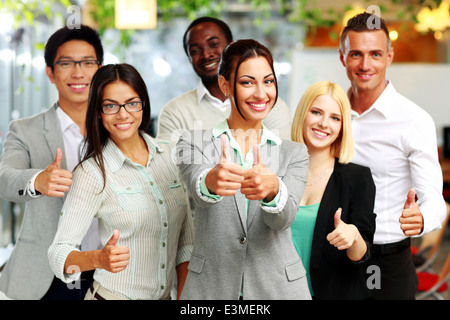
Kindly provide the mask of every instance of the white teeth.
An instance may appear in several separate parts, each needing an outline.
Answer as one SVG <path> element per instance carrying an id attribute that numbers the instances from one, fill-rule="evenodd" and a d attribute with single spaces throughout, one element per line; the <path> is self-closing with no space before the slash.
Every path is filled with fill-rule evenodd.
<path id="1" fill-rule="evenodd" d="M 326 137 L 328 134 L 325 133 L 317 130 L 313 130 L 315 134 L 319 136 Z"/>
<path id="2" fill-rule="evenodd" d="M 214 66 L 218 63 L 215 62 L 205 65 L 206 68 L 209 68 Z"/>
<path id="3" fill-rule="evenodd" d="M 128 123 L 126 124 L 117 124 L 115 125 L 119 128 L 125 128 L 130 126 L 130 124 Z"/>
<path id="4" fill-rule="evenodd" d="M 83 84 L 79 84 L 81 85 L 70 85 L 71 87 L 77 89 L 81 89 L 87 86 Z"/>
<path id="5" fill-rule="evenodd" d="M 250 103 L 250 105 L 256 108 L 264 108 L 266 104 L 265 103 L 263 104 L 256 104 Z"/>

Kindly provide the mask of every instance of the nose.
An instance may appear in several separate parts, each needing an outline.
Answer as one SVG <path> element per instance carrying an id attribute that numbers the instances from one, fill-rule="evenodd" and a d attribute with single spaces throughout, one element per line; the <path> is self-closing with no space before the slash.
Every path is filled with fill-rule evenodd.
<path id="1" fill-rule="evenodd" d="M 360 63 L 360 69 L 363 70 L 368 70 L 370 66 L 370 58 L 367 56 L 362 56 Z"/>
<path id="2" fill-rule="evenodd" d="M 254 96 L 256 99 L 260 99 L 260 100 L 264 99 L 267 95 L 265 91 L 263 86 L 259 84 L 258 83 L 255 87 Z"/>
<path id="3" fill-rule="evenodd" d="M 72 70 L 72 76 L 75 77 L 82 77 L 84 75 L 82 71 L 81 63 L 75 63 L 75 65 Z"/>
<path id="4" fill-rule="evenodd" d="M 122 119 L 127 117 L 129 114 L 127 110 L 123 107 L 122 107 L 118 110 L 120 111 L 116 114 L 117 118 L 118 118 Z"/>
<path id="5" fill-rule="evenodd" d="M 327 128 L 328 124 L 328 117 L 322 116 L 319 121 L 319 126 L 323 128 Z"/>

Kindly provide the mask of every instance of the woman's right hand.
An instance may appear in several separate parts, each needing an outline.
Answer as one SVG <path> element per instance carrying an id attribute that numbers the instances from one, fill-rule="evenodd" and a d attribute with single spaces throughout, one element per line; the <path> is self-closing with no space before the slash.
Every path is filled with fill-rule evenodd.
<path id="1" fill-rule="evenodd" d="M 236 194 L 237 190 L 241 188 L 241 184 L 244 179 L 244 170 L 242 166 L 229 161 L 229 143 L 227 135 L 222 133 L 222 153 L 218 164 L 212 169 L 208 173 L 205 178 L 205 184 L 211 194 L 212 193 L 221 196 L 232 196 Z"/>
<path id="2" fill-rule="evenodd" d="M 119 231 L 115 229 L 112 236 L 105 246 L 100 252 L 98 258 L 98 268 L 102 268 L 108 271 L 113 273 L 117 273 L 124 270 L 127 266 L 129 262 L 129 248 L 124 246 L 116 246 L 117 242 L 119 238 Z"/>

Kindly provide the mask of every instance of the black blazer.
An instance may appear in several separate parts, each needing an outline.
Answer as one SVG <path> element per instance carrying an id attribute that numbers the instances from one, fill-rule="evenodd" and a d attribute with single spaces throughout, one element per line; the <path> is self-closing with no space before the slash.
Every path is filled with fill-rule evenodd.
<path id="1" fill-rule="evenodd" d="M 367 275 L 366 271 L 375 229 L 375 215 L 374 211 L 375 191 L 375 185 L 369 168 L 352 163 L 346 164 L 340 164 L 336 159 L 334 169 L 324 192 L 318 212 L 313 238 L 310 266 L 311 282 L 315 299 L 367 299 L 370 293 L 366 285 Z M 327 241 L 326 236 L 335 229 L 334 224 L 334 216 L 337 208 L 342 208 L 341 220 L 346 223 L 355 225 L 368 245 L 368 252 L 362 260 L 355 263 L 348 258 L 345 250 L 340 251 Z"/>

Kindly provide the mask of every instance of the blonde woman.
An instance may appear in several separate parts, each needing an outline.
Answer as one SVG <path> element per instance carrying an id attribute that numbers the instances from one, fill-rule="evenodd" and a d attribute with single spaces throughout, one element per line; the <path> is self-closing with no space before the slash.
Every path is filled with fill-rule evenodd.
<path id="1" fill-rule="evenodd" d="M 370 255 L 370 247 L 375 229 L 375 216 L 373 212 L 375 193 L 375 187 L 370 169 L 350 162 L 353 155 L 353 141 L 351 128 L 350 103 L 343 89 L 336 84 L 326 81 L 320 81 L 309 87 L 302 96 L 293 119 L 292 132 L 292 140 L 306 144 L 310 156 L 310 160 L 305 190 L 301 200 L 296 219 L 292 226 L 293 242 L 307 270 L 310 290 L 314 299 L 362 299 L 370 297 L 364 276 L 366 271 L 365 265 Z"/>

